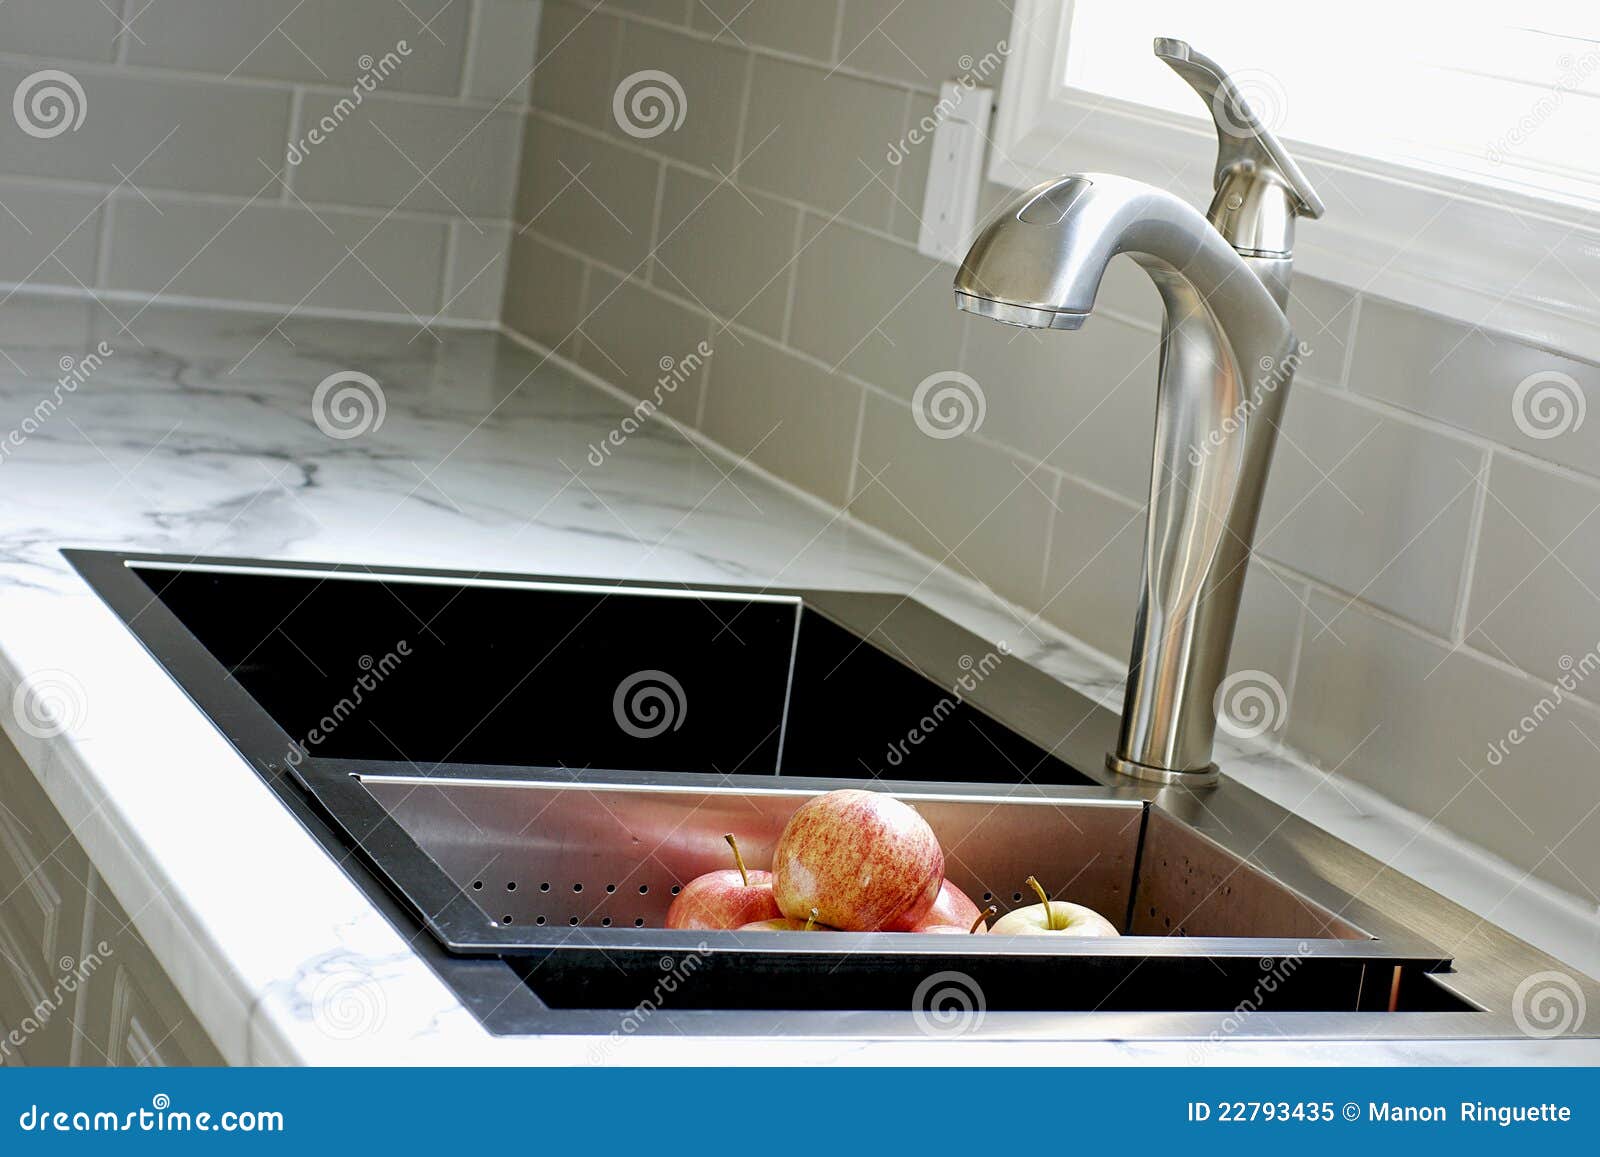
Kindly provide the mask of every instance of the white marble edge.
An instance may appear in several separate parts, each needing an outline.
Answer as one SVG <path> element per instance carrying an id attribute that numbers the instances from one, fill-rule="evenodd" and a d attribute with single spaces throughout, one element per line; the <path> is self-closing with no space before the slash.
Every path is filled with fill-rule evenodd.
<path id="1" fill-rule="evenodd" d="M 1 462 L 0 690 L 9 705 L 19 684 L 65 671 L 81 688 L 69 727 L 45 739 L 28 732 L 12 710 L 0 712 L 4 727 L 224 1056 L 232 1063 L 427 1064 L 1194 1064 L 1189 1042 L 1055 1044 L 981 1041 L 752 1040 L 620 1035 L 600 1051 L 591 1037 L 496 1038 L 485 1032 L 58 555 L 62 546 L 480 569 L 902 590 L 1095 697 L 1117 703 L 1116 665 L 894 541 L 747 465 L 726 484 L 727 454 L 696 433 L 663 421 L 632 436 L 627 454 L 590 469 L 582 454 L 633 405 L 610 386 L 530 343 L 480 331 L 419 338 L 393 351 L 404 329 L 316 318 L 297 319 L 272 337 L 273 318 L 227 310 L 150 308 L 134 326 L 140 346 L 87 301 L 17 297 L 0 320 L 0 343 L 13 365 L 0 375 L 0 398 L 27 408 L 55 381 L 58 361 L 108 339 L 118 350 L 50 421 Z M 1401 869 L 1581 969 L 1594 973 L 1600 935 L 1592 913 L 1477 852 L 1279 752 L 1226 752 L 1227 773 Z M 1230 1040 L 1206 1054 L 1211 1064 L 1596 1063 L 1594 1042 L 1281 1042 Z M 310 418 L 310 389 L 329 372 L 358 367 L 384 380 L 389 405 L 385 427 L 349 442 L 326 438 Z"/>

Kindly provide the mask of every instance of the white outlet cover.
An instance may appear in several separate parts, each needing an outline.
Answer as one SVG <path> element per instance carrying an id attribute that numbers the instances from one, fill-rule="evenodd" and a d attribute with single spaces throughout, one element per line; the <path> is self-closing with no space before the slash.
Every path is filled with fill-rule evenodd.
<path id="1" fill-rule="evenodd" d="M 927 127 L 932 126 L 929 165 L 918 238 L 918 250 L 924 255 L 956 265 L 963 259 L 975 231 L 994 97 L 993 90 L 953 81 L 943 83 L 938 104 L 914 126 L 908 139 L 913 146 L 926 139 Z"/>

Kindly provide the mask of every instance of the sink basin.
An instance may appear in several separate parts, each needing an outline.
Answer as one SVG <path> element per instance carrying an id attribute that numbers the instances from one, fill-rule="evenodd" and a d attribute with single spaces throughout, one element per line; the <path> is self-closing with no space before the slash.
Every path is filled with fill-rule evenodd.
<path id="1" fill-rule="evenodd" d="M 1082 784 L 1093 782 L 907 664 L 827 618 L 826 608 L 792 595 L 548 582 L 533 584 L 461 577 L 449 580 L 180 565 L 155 562 L 130 568 L 289 737 L 320 757 L 507 766 L 959 782 Z M 376 663 L 383 680 L 337 728 L 321 725 L 328 713 Z M 1006 662 L 1005 655 L 975 641 L 958 666 L 978 681 Z"/>
<path id="2" fill-rule="evenodd" d="M 898 1036 L 925 1031 L 929 986 L 952 977 L 981 995 L 984 1035 L 1077 1039 L 1272 1036 L 1339 1038 L 1516 1036 L 1515 991 L 1526 976 L 1563 969 L 1598 1008 L 1594 983 L 1228 779 L 1208 790 L 1112 782 L 1102 763 L 1116 733 L 1116 716 L 911 600 L 888 594 L 696 586 L 71 551 L 69 561 L 492 1033 L 611 1033 L 620 1011 L 659 1001 L 664 976 L 672 978 L 672 1016 L 644 1020 L 637 1031 Z M 661 927 L 670 899 L 695 874 L 727 865 L 722 833 L 735 831 L 752 862 L 765 861 L 790 813 L 811 794 L 850 784 L 888 791 L 915 805 L 939 834 L 951 881 L 1003 910 L 1026 902 L 1025 876 L 1101 911 L 1123 932 L 1113 939 L 884 934 L 684 932 Z"/>

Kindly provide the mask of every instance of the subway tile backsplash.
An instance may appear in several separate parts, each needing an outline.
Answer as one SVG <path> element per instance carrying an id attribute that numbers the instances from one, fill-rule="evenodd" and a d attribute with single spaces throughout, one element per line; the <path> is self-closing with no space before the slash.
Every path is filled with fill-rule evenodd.
<path id="1" fill-rule="evenodd" d="M 68 94 L 82 122 L 58 133 L 32 132 L 15 116 L 0 117 L 0 193 L 10 213 L 0 215 L 0 282 L 211 298 L 283 308 L 377 312 L 426 323 L 437 314 L 459 321 L 497 321 L 505 282 L 529 78 L 534 66 L 540 0 L 52 0 L 0 5 L 0 88 L 12 94 L 40 72 L 66 72 L 82 95 Z"/>
<path id="2" fill-rule="evenodd" d="M 741 455 L 979 581 L 1010 602 L 1125 662 L 1139 574 L 1152 439 L 1160 302 L 1130 262 L 1113 263 L 1094 319 L 1077 335 L 1035 334 L 974 321 L 949 303 L 950 268 L 917 255 L 914 244 L 928 154 L 905 134 L 935 103 L 939 86 L 1006 39 L 1011 13 L 1000 3 L 754 0 L 545 0 L 504 307 L 505 323 L 642 397 L 660 357 L 680 357 L 704 337 L 715 347 L 701 380 L 669 399 L 669 412 Z M 1295 279 L 1290 319 L 1310 349 L 1289 400 L 1243 602 L 1233 669 L 1265 672 L 1282 687 L 1289 716 L 1275 736 L 1339 778 L 1361 783 L 1475 841 L 1553 885 L 1592 899 L 1600 889 L 1600 819 L 1570 805 L 1600 795 L 1600 423 L 1549 433 L 1560 411 L 1529 409 L 1529 375 L 1561 374 L 1589 399 L 1600 397 L 1600 367 L 1302 276 Z M 674 75 L 684 89 L 681 130 L 633 133 L 614 116 L 613 95 L 628 76 L 652 69 Z M 930 436 L 920 400 L 969 374 L 983 394 L 959 437 Z M 1507 758 L 1489 756 L 1565 672 L 1577 689 Z"/>
<path id="3" fill-rule="evenodd" d="M 1011 6 L 950 0 L 321 0 L 17 0 L 0 4 L 0 91 L 13 92 L 41 70 L 67 71 L 82 91 L 83 123 L 55 137 L 0 116 L 0 283 L 369 313 L 505 325 L 715 439 L 726 448 L 981 583 L 1019 609 L 1019 631 L 1043 619 L 1123 663 L 1129 650 L 1151 463 L 1160 301 L 1131 261 L 1109 269 L 1094 318 L 1076 335 L 1009 330 L 954 311 L 949 269 L 914 248 L 930 151 L 910 130 L 935 106 L 939 84 L 1005 47 Z M 1569 803 L 1600 796 L 1600 422 L 1580 408 L 1600 396 L 1600 366 L 1300 275 L 1294 282 L 1290 318 L 1309 349 L 1288 403 L 1245 593 L 1232 667 L 1266 674 L 1281 687 L 1288 718 L 1273 736 L 1341 779 L 1362 783 L 1580 897 L 1600 894 L 1600 820 Z M 341 102 L 403 40 L 407 51 L 355 104 Z M 711 349 L 663 392 L 658 381 L 704 343 Z M 26 335 L 26 305 L 18 299 L 0 321 Z M 85 322 L 117 330 L 104 303 L 90 303 Z M 987 185 L 986 207 L 1010 195 Z"/>

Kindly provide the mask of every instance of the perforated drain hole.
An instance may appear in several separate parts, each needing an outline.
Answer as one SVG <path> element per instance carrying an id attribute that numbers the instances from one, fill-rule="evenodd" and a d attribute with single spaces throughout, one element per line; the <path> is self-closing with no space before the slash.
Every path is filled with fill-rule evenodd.
<path id="1" fill-rule="evenodd" d="M 579 923 L 579 919 L 576 915 L 569 918 L 569 924 L 576 927 Z"/>
<path id="2" fill-rule="evenodd" d="M 472 883 L 472 888 L 475 890 L 482 890 L 484 886 L 483 881 L 479 880 Z"/>
<path id="3" fill-rule="evenodd" d="M 676 884 L 671 886 L 670 893 L 675 896 L 681 892 L 681 886 Z"/>
<path id="4" fill-rule="evenodd" d="M 546 923 L 546 917 L 542 915 L 535 918 L 535 924 L 541 926 Z"/>
<path id="5" fill-rule="evenodd" d="M 506 883 L 505 887 L 508 892 L 513 892 L 516 890 L 517 886 L 516 882 L 511 881 Z"/>
<path id="6" fill-rule="evenodd" d="M 551 886 L 549 882 L 542 882 L 539 890 L 543 893 L 547 893 L 551 890 Z"/>
<path id="7" fill-rule="evenodd" d="M 581 893 L 583 890 L 583 883 L 574 883 L 571 890 L 575 893 Z"/>
<path id="8" fill-rule="evenodd" d="M 635 919 L 634 924 L 637 927 L 641 927 L 645 925 L 645 921 L 643 917 L 639 917 Z"/>
<path id="9" fill-rule="evenodd" d="M 609 927 L 612 923 L 611 917 L 603 917 L 600 924 L 604 927 Z"/>
<path id="10" fill-rule="evenodd" d="M 649 884 L 641 884 L 638 890 L 640 895 L 646 895 L 649 891 Z"/>
<path id="11" fill-rule="evenodd" d="M 501 921 L 502 925 L 511 925 L 513 922 L 513 917 L 508 914 L 502 916 Z"/>

